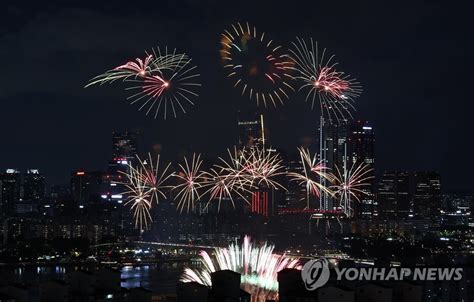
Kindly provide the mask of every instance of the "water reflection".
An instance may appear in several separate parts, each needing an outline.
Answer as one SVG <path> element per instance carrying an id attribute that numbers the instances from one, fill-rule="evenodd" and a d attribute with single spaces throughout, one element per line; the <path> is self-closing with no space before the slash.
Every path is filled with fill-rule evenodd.
<path id="1" fill-rule="evenodd" d="M 149 283 L 149 278 L 150 266 L 146 265 L 147 266 L 139 266 L 135 267 L 131 266 L 124 266 L 121 270 L 121 286 L 125 288 L 144 287 L 148 287 Z"/>
<path id="2" fill-rule="evenodd" d="M 131 266 L 129 265 L 117 268 L 121 271 L 121 286 L 125 288 L 143 287 L 158 293 L 175 293 L 176 285 L 183 268 L 178 265 L 170 265 L 166 267 L 161 267 L 158 265 L 153 265 Z M 11 268 L 4 268 L 0 269 L 0 275 L 7 280 L 17 283 L 25 283 L 34 285 L 38 285 L 45 280 L 57 279 L 67 281 L 67 274 L 76 270 L 81 270 L 96 271 L 100 267 L 88 265 L 89 266 L 22 266 Z"/>

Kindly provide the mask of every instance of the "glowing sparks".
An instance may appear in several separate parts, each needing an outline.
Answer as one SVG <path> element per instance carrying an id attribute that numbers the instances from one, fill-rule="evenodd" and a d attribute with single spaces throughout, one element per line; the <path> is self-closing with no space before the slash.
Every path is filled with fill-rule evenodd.
<path id="1" fill-rule="evenodd" d="M 186 268 L 180 279 L 183 282 L 197 282 L 204 285 L 211 286 L 211 273 L 221 270 L 231 270 L 241 274 L 241 287 L 252 295 L 253 300 L 263 301 L 276 299 L 278 295 L 278 283 L 277 276 L 278 272 L 287 268 L 302 269 L 299 259 L 292 258 L 274 253 L 274 246 L 267 243 L 260 245 L 251 242 L 250 237 L 245 236 L 242 246 L 232 243 L 226 248 L 215 248 L 213 255 L 201 250 L 200 254 L 202 265 L 202 269 L 196 269 Z"/>
<path id="2" fill-rule="evenodd" d="M 163 55 L 158 47 L 156 51 L 153 49 L 151 54 L 146 53 L 145 59 L 137 58 L 133 61 L 127 62 L 104 73 L 93 78 L 85 87 L 88 87 L 97 84 L 111 83 L 117 80 L 125 81 L 130 78 L 142 78 L 151 75 L 153 70 L 157 70 L 174 69 L 179 63 L 181 56 L 174 53 L 168 55 L 167 50 Z"/>
<path id="3" fill-rule="evenodd" d="M 175 177 L 177 177 L 180 183 L 172 189 L 178 191 L 175 197 L 178 201 L 177 207 L 182 214 L 185 207 L 188 212 L 195 207 L 195 202 L 199 201 L 202 195 L 199 191 L 204 188 L 207 174 L 201 168 L 202 164 L 202 160 L 200 159 L 200 155 L 193 154 L 192 161 L 190 162 L 184 157 L 184 165 L 180 164 L 179 163 L 180 171 L 175 174 Z"/>
<path id="4" fill-rule="evenodd" d="M 163 53 L 158 49 L 154 50 L 143 59 L 138 58 L 134 61 L 130 61 L 92 79 L 85 87 L 97 84 L 111 83 L 117 80 L 121 80 L 127 83 L 136 83 L 131 86 L 126 87 L 126 90 L 139 90 L 127 98 L 132 104 L 139 104 L 139 110 L 146 109 L 146 115 L 151 115 L 156 119 L 162 110 L 164 120 L 170 115 L 176 118 L 179 112 L 186 113 L 186 107 L 190 105 L 194 105 L 193 99 L 197 97 L 197 88 L 201 86 L 197 81 L 199 75 L 196 71 L 196 66 L 192 66 L 192 60 L 185 54 L 177 54 L 175 50 L 169 54 L 166 47 Z"/>
<path id="5" fill-rule="evenodd" d="M 88 87 L 97 84 L 101 85 L 107 83 L 111 83 L 117 80 L 125 80 L 131 77 L 143 77 L 150 73 L 151 69 L 150 63 L 152 62 L 153 55 L 147 55 L 144 60 L 137 58 L 133 61 L 128 62 L 93 78 L 85 87 Z"/>
<path id="6" fill-rule="evenodd" d="M 148 229 L 150 222 L 152 222 L 152 218 L 150 212 L 152 205 L 152 200 L 149 188 L 146 185 L 141 176 L 139 171 L 132 167 L 131 166 L 129 171 L 126 175 L 128 180 L 124 185 L 128 191 L 122 193 L 127 197 L 125 205 L 130 205 L 135 221 L 135 226 L 137 229 L 144 230 Z"/>
<path id="7" fill-rule="evenodd" d="M 166 198 L 165 189 L 170 188 L 164 184 L 172 175 L 169 171 L 170 164 L 166 165 L 162 172 L 159 171 L 160 159 L 158 154 L 155 164 L 153 162 L 151 154 L 148 155 L 148 160 L 141 160 L 137 155 L 138 165 L 134 166 L 130 163 L 129 164 L 127 172 L 123 172 L 126 176 L 127 182 L 122 183 L 127 189 L 128 191 L 121 193 L 127 197 L 126 205 L 131 205 L 131 209 L 134 213 L 135 227 L 144 230 L 148 229 L 149 225 L 153 220 L 150 214 L 150 210 L 154 203 L 158 203 L 161 198 Z"/>
<path id="8" fill-rule="evenodd" d="M 278 180 L 279 176 L 286 175 L 306 189 L 307 207 L 310 207 L 309 201 L 310 196 L 320 197 L 323 193 L 339 199 L 340 207 L 347 216 L 351 217 L 353 213 L 351 201 L 359 201 L 359 195 L 367 194 L 362 187 L 369 185 L 367 181 L 373 177 L 367 165 L 352 166 L 349 170 L 336 168 L 337 175 L 330 173 L 323 163 L 319 161 L 317 155 L 312 156 L 307 149 L 298 148 L 302 164 L 301 172 L 287 172 L 279 153 L 255 147 L 240 149 L 235 148 L 227 150 L 228 157 L 220 157 L 218 162 L 208 172 L 202 168 L 203 162 L 200 155 L 193 154 L 192 159 L 184 158 L 184 163 L 179 165 L 178 172 L 169 172 L 170 163 L 160 169 L 160 157 L 153 161 L 151 154 L 144 160 L 137 157 L 138 165 L 129 164 L 128 170 L 125 174 L 127 179 L 123 184 L 128 190 L 122 194 L 127 198 L 125 204 L 131 206 L 135 221 L 135 226 L 142 230 L 148 229 L 152 219 L 150 212 L 152 206 L 161 200 L 167 198 L 166 190 L 168 189 L 175 194 L 174 198 L 177 202 L 177 210 L 189 212 L 195 210 L 196 203 L 208 198 L 206 208 L 214 201 L 218 203 L 216 211 L 220 211 L 222 201 L 229 201 L 235 209 L 236 200 L 249 203 L 248 199 L 253 193 L 262 189 L 287 190 Z M 171 187 L 167 182 L 172 177 L 179 182 Z M 326 182 L 331 185 L 326 187 Z"/>
<path id="9" fill-rule="evenodd" d="M 374 178 L 373 171 L 368 165 L 362 163 L 358 165 L 354 164 L 350 169 L 345 168 L 341 169 L 336 166 L 336 175 L 333 181 L 334 185 L 330 187 L 334 191 L 335 195 L 339 200 L 339 205 L 347 217 L 353 217 L 354 213 L 352 203 L 355 201 L 360 202 L 359 196 L 369 194 L 362 189 L 370 187 L 370 180 Z"/>
<path id="10" fill-rule="evenodd" d="M 251 181 L 251 186 L 272 188 L 275 189 L 280 189 L 287 190 L 280 183 L 275 180 L 277 176 L 285 174 L 284 170 L 283 161 L 277 152 L 270 151 L 260 148 L 253 147 L 248 149 L 243 150 L 241 158 L 241 169 L 240 173 L 246 175 Z"/>
<path id="11" fill-rule="evenodd" d="M 229 199 L 235 208 L 234 199 L 237 197 L 249 204 L 248 198 L 252 191 L 262 187 L 287 190 L 274 178 L 284 174 L 284 168 L 282 164 L 282 160 L 278 154 L 253 147 L 248 149 L 240 150 L 236 148 L 227 150 L 228 155 L 227 159 L 220 157 L 220 163 L 215 165 L 211 172 L 207 174 L 209 181 L 205 184 L 210 188 L 206 191 L 210 196 L 210 201 L 215 200 L 219 200 L 218 209 L 220 209 L 221 201 L 225 199 Z"/>
<path id="12" fill-rule="evenodd" d="M 177 54 L 173 53 L 173 57 L 176 59 L 176 63 L 172 68 L 160 69 L 153 69 L 150 74 L 142 78 L 132 79 L 128 81 L 138 82 L 138 85 L 126 88 L 129 90 L 139 90 L 127 98 L 133 104 L 139 104 L 139 110 L 146 109 L 146 115 L 150 114 L 156 119 L 162 110 L 163 112 L 163 118 L 166 119 L 170 114 L 175 118 L 179 112 L 187 113 L 185 107 L 189 105 L 194 105 L 193 99 L 198 96 L 196 89 L 202 85 L 194 81 L 200 76 L 196 71 L 196 66 L 192 66 L 192 60 L 188 58 L 185 54 Z"/>
<path id="13" fill-rule="evenodd" d="M 318 98 L 322 116 L 326 116 L 331 122 L 340 123 L 352 117 L 352 111 L 356 109 L 353 104 L 355 100 L 361 93 L 362 89 L 358 82 L 345 73 L 335 69 L 337 63 L 333 61 L 334 57 L 327 55 L 324 48 L 320 54 L 318 44 L 311 39 L 310 43 L 306 43 L 303 39 L 297 38 L 296 42 L 293 42 L 290 51 L 290 56 L 295 65 L 294 68 L 297 73 L 296 79 L 301 81 L 301 85 L 298 91 L 307 91 L 306 98 L 306 102 L 310 101 L 313 108 Z"/>
<path id="14" fill-rule="evenodd" d="M 293 64 L 283 50 L 281 46 L 276 45 L 273 40 L 267 39 L 265 33 L 259 33 L 256 28 L 247 24 L 242 24 L 238 23 L 233 25 L 221 35 L 221 58 L 228 76 L 234 82 L 234 87 L 240 89 L 243 95 L 248 95 L 251 100 L 255 99 L 258 106 L 262 104 L 265 108 L 269 103 L 276 107 L 279 104 L 283 104 L 285 99 L 288 99 L 288 95 L 289 91 L 294 91 L 291 82 L 293 78 L 289 73 Z"/>
<path id="15" fill-rule="evenodd" d="M 235 206 L 235 202 L 234 200 L 237 196 L 247 203 L 249 203 L 245 194 L 252 192 L 242 183 L 242 178 L 232 173 L 227 172 L 222 169 L 212 169 L 207 175 L 207 179 L 206 186 L 210 186 L 204 194 L 209 194 L 209 198 L 208 207 L 210 202 L 214 200 L 218 200 L 218 211 L 220 211 L 221 205 L 222 200 L 229 200 L 234 208 Z"/>
<path id="16" fill-rule="evenodd" d="M 281 158 L 278 153 L 255 147 L 239 150 L 235 147 L 232 151 L 228 148 L 228 159 L 220 158 L 221 163 L 215 166 L 222 176 L 235 187 L 247 193 L 261 187 L 287 190 L 275 179 L 280 175 L 285 174 Z"/>
<path id="17" fill-rule="evenodd" d="M 329 170 L 325 167 L 323 163 L 318 161 L 316 154 L 312 157 L 307 149 L 299 148 L 300 157 L 302 164 L 302 173 L 294 172 L 288 173 L 293 181 L 297 181 L 300 185 L 305 187 L 307 194 L 319 197 L 322 191 L 331 195 L 332 195 L 331 190 L 325 186 L 321 184 L 321 179 L 325 179 L 330 181 L 334 180 L 331 174 L 326 171 Z"/>

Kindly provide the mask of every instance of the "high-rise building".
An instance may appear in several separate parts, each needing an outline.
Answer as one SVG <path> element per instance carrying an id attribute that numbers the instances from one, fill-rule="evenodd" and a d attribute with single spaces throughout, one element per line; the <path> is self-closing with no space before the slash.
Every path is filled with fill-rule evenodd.
<path id="1" fill-rule="evenodd" d="M 398 217 L 405 217 L 409 214 L 410 208 L 411 195 L 410 186 L 410 174 L 406 171 L 399 171 L 397 177 L 397 190 L 398 210 L 399 214 Z"/>
<path id="2" fill-rule="evenodd" d="M 113 132 L 112 137 L 112 158 L 109 162 L 107 172 L 102 177 L 102 181 L 100 187 L 100 197 L 105 200 L 122 202 L 123 197 L 121 193 L 125 191 L 124 186 L 120 184 L 124 182 L 124 175 L 128 170 L 130 162 L 133 164 L 136 160 L 136 156 L 138 153 L 138 132 L 129 132 Z"/>
<path id="3" fill-rule="evenodd" d="M 385 171 L 380 179 L 378 183 L 377 199 L 377 203 L 379 207 L 379 214 L 388 218 L 404 218 L 408 217 L 410 206 L 410 182 L 409 173 L 405 171 Z"/>
<path id="4" fill-rule="evenodd" d="M 269 192 L 267 191 L 262 190 L 252 193 L 251 202 L 251 212 L 263 215 L 263 216 L 268 217 L 270 214 L 271 209 L 272 205 L 270 200 L 269 202 Z"/>
<path id="5" fill-rule="evenodd" d="M 379 205 L 379 209 L 380 215 L 386 216 L 390 217 L 395 215 L 398 210 L 397 197 L 397 171 L 385 171 L 380 179 L 378 183 L 377 197 L 377 201 Z"/>
<path id="6" fill-rule="evenodd" d="M 45 196 L 45 177 L 36 169 L 28 169 L 24 175 L 23 192 L 23 200 L 28 201 L 38 201 L 42 200 Z"/>
<path id="7" fill-rule="evenodd" d="M 374 169 L 375 165 L 375 135 L 373 127 L 366 121 L 358 121 L 343 123 L 339 125 L 333 125 L 321 119 L 319 131 L 319 136 L 318 143 L 320 151 L 320 158 L 332 172 L 343 171 L 345 165 L 348 170 L 354 165 L 366 164 L 371 171 L 365 177 L 373 177 L 368 181 L 369 185 L 363 188 L 365 194 L 361 194 L 359 202 L 354 201 L 353 205 L 355 217 L 364 218 L 370 218 L 377 215 L 377 206 L 375 198 L 375 173 Z M 338 207 L 337 201 L 331 198 L 326 194 L 321 194 L 321 204 L 324 204 L 324 210 L 332 210 Z"/>
<path id="8" fill-rule="evenodd" d="M 81 204 L 86 204 L 94 200 L 99 198 L 101 194 L 101 186 L 102 182 L 103 174 L 102 172 L 93 172 L 77 171 L 72 173 L 71 178 L 71 193 L 74 202 Z"/>
<path id="9" fill-rule="evenodd" d="M 239 145 L 241 148 L 246 147 L 252 147 L 261 145 L 265 145 L 266 142 L 264 126 L 264 119 L 263 114 L 259 114 L 254 111 L 249 112 L 239 111 L 238 116 Z"/>
<path id="10" fill-rule="evenodd" d="M 15 205 L 21 198 L 20 192 L 21 188 L 21 175 L 19 171 L 15 169 L 7 169 L 4 174 L 0 174 L 1 187 L 0 198 L 0 203 L 2 212 L 8 215 L 14 212 L 15 208 Z"/>
<path id="11" fill-rule="evenodd" d="M 366 177 L 372 177 L 372 179 L 368 180 L 369 185 L 363 188 L 364 194 L 361 195 L 360 202 L 354 203 L 355 216 L 362 218 L 372 218 L 373 216 L 377 216 L 378 212 L 377 204 L 375 198 L 375 156 L 375 135 L 373 127 L 366 121 L 356 121 L 351 124 L 348 140 L 348 146 L 351 165 L 355 165 L 366 164 L 371 171 Z"/>
<path id="12" fill-rule="evenodd" d="M 350 149 L 348 142 L 350 133 L 350 125 L 348 122 L 340 124 L 332 124 L 321 118 L 319 128 L 319 140 L 318 138 L 320 160 L 325 163 L 325 166 L 335 174 L 338 169 L 342 172 L 345 164 L 349 169 L 351 164 Z M 321 193 L 318 204 L 323 205 L 323 210 L 333 210 L 338 207 L 338 203 L 336 199 L 330 197 L 325 191 Z M 322 179 L 322 185 L 325 186 L 329 185 L 325 179 Z"/>
<path id="13" fill-rule="evenodd" d="M 238 113 L 238 117 L 239 145 L 240 149 L 257 147 L 265 150 L 265 152 L 272 152 L 275 150 L 266 149 L 268 146 L 265 134 L 264 118 L 263 114 L 259 114 L 253 110 L 244 110 L 240 109 Z M 261 214 L 266 217 L 273 215 L 275 211 L 273 201 L 274 193 L 262 187 L 256 191 L 252 192 L 251 197 L 250 212 Z"/>
<path id="14" fill-rule="evenodd" d="M 440 212 L 442 199 L 441 190 L 441 178 L 438 172 L 431 171 L 417 171 L 414 175 L 414 187 L 413 210 L 415 216 L 424 217 L 430 217 L 434 218 L 438 217 Z"/>
<path id="15" fill-rule="evenodd" d="M 70 191 L 71 187 L 69 184 L 66 184 L 62 185 L 55 185 L 51 186 L 50 195 L 50 199 L 54 202 L 56 202 L 64 200 L 69 197 L 70 197 L 71 193 Z"/>
<path id="16" fill-rule="evenodd" d="M 133 132 L 113 132 L 112 137 L 112 155 L 113 159 L 134 160 L 137 153 L 138 147 L 138 134 Z"/>
<path id="17" fill-rule="evenodd" d="M 296 156 L 286 159 L 286 165 L 285 163 L 286 171 L 286 185 L 287 191 L 285 191 L 283 201 L 278 204 L 279 212 L 280 210 L 297 209 L 304 208 L 307 204 L 300 201 L 307 198 L 306 189 L 301 187 L 300 182 L 294 181 L 290 175 L 290 173 L 303 173 L 303 169 L 300 157 L 299 156 Z"/>

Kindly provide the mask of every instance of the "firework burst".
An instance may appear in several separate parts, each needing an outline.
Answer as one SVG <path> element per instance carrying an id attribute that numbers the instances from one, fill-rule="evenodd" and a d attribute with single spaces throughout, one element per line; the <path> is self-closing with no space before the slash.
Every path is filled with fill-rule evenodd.
<path id="1" fill-rule="evenodd" d="M 228 155 L 227 159 L 220 157 L 220 163 L 216 164 L 207 175 L 207 181 L 203 186 L 210 186 L 205 193 L 210 195 L 210 201 L 215 200 L 219 201 L 218 209 L 220 209 L 221 200 L 226 199 L 230 200 L 233 206 L 235 206 L 234 198 L 237 197 L 249 203 L 248 199 L 252 192 L 257 189 L 262 187 L 286 190 L 286 188 L 278 182 L 275 178 L 281 175 L 285 174 L 281 158 L 278 153 L 267 151 L 253 147 L 240 150 L 235 147 L 227 150 Z"/>
<path id="2" fill-rule="evenodd" d="M 334 56 L 326 54 L 326 49 L 319 51 L 318 44 L 311 39 L 310 43 L 306 43 L 303 39 L 297 38 L 296 42 L 292 42 L 289 55 L 295 64 L 294 68 L 297 73 L 295 78 L 301 81 L 302 85 L 300 86 L 299 91 L 307 91 L 306 96 L 306 101 L 311 103 L 312 109 L 318 99 L 322 115 L 327 117 L 331 122 L 340 123 L 352 117 L 352 111 L 356 109 L 353 104 L 355 100 L 361 93 L 362 89 L 358 82 L 343 72 L 335 70 L 337 64 L 334 60 Z"/>
<path id="3" fill-rule="evenodd" d="M 135 61 L 130 61 L 92 79 L 85 87 L 97 84 L 111 83 L 117 80 L 122 80 L 128 84 L 127 89 L 135 92 L 126 99 L 132 104 L 137 104 L 139 110 L 145 110 L 147 115 L 151 115 L 156 119 L 162 110 L 164 119 L 171 115 L 176 118 L 179 112 L 186 112 L 186 107 L 190 105 L 194 105 L 193 99 L 198 96 L 196 89 L 202 85 L 196 82 L 200 75 L 196 71 L 196 66 L 192 66 L 192 60 L 185 54 L 178 54 L 175 49 L 170 54 L 166 47 L 163 53 L 159 48 L 153 49 L 151 53 L 147 53 L 144 59 L 137 58 Z"/>
<path id="4" fill-rule="evenodd" d="M 204 285 L 211 286 L 211 273 L 221 270 L 231 270 L 241 274 L 241 287 L 252 295 L 253 300 L 266 301 L 266 299 L 276 299 L 278 295 L 278 285 L 277 276 L 278 272 L 286 268 L 292 268 L 301 270 L 301 265 L 299 259 L 296 259 L 274 253 L 274 246 L 267 243 L 260 245 L 251 242 L 250 237 L 245 236 L 242 246 L 231 244 L 226 248 L 215 248 L 214 253 L 210 254 L 205 251 L 200 251 L 201 261 L 204 266 L 200 269 L 194 269 L 186 268 L 180 279 L 183 282 L 197 282 Z"/>
<path id="5" fill-rule="evenodd" d="M 129 162 L 128 171 L 124 173 L 128 182 L 122 183 L 127 189 L 128 191 L 121 193 L 127 197 L 126 205 L 131 205 L 131 210 L 134 212 L 135 226 L 141 230 L 148 229 L 150 222 L 152 222 L 152 218 L 149 212 L 154 203 L 158 203 L 161 198 L 166 198 L 164 190 L 170 187 L 165 185 L 165 183 L 173 174 L 169 172 L 170 164 L 166 165 L 162 172 L 159 171 L 160 159 L 159 154 L 154 164 L 151 154 L 149 154 L 147 159 L 142 160 L 137 155 L 138 165 L 134 166 Z"/>
<path id="6" fill-rule="evenodd" d="M 175 118 L 179 112 L 187 113 L 185 107 L 189 105 L 194 105 L 193 99 L 198 96 L 196 89 L 202 85 L 194 81 L 200 76 L 196 71 L 196 66 L 192 65 L 192 59 L 190 59 L 184 54 L 177 54 L 173 53 L 172 57 L 176 60 L 174 65 L 169 68 L 153 68 L 150 74 L 140 78 L 130 78 L 128 81 L 137 83 L 136 85 L 126 88 L 127 90 L 138 91 L 127 98 L 131 104 L 139 104 L 139 110 L 146 109 L 146 115 L 152 114 L 154 118 L 157 118 L 160 111 L 163 111 L 163 118 L 166 119 L 170 114 Z"/>
<path id="7" fill-rule="evenodd" d="M 283 161 L 278 153 L 259 148 L 254 147 L 242 150 L 241 162 L 240 166 L 241 166 L 239 173 L 248 175 L 245 177 L 251 180 L 251 186 L 261 187 L 262 186 L 269 188 L 286 190 L 285 187 L 275 180 L 277 176 L 285 174 L 283 163 Z"/>
<path id="8" fill-rule="evenodd" d="M 302 173 L 296 172 L 292 172 L 288 173 L 292 180 L 298 182 L 300 185 L 305 187 L 307 194 L 307 198 L 311 195 L 318 197 L 320 196 L 321 192 L 324 192 L 331 195 L 333 194 L 331 190 L 325 186 L 321 184 L 321 179 L 325 179 L 331 181 L 333 180 L 333 176 L 329 173 L 328 174 L 328 169 L 323 163 L 318 161 L 316 154 L 312 157 L 308 149 L 299 148 L 300 157 L 302 164 Z M 308 201 L 309 204 L 309 198 Z"/>
<path id="9" fill-rule="evenodd" d="M 221 56 L 227 75 L 234 83 L 234 87 L 241 90 L 243 95 L 248 95 L 251 100 L 255 99 L 258 106 L 262 105 L 265 107 L 269 104 L 276 106 L 284 103 L 284 100 L 289 98 L 288 93 L 294 90 L 290 83 L 293 78 L 289 73 L 291 72 L 292 62 L 284 52 L 283 54 L 283 48 L 267 38 L 264 32 L 260 33 L 255 27 L 251 26 L 247 23 L 244 24 L 239 23 L 231 25 L 230 29 L 224 31 L 221 36 Z"/>
<path id="10" fill-rule="evenodd" d="M 334 195 L 339 199 L 340 206 L 347 217 L 353 217 L 353 211 L 352 202 L 355 201 L 360 202 L 359 195 L 367 195 L 367 191 L 362 190 L 370 185 L 369 181 L 375 177 L 372 175 L 373 169 L 366 164 L 362 163 L 357 165 L 354 163 L 350 169 L 345 168 L 341 169 L 336 166 L 336 174 L 333 179 L 333 184 L 330 188 L 334 191 Z"/>
<path id="11" fill-rule="evenodd" d="M 148 229 L 149 225 L 152 221 L 150 210 L 152 206 L 150 190 L 143 181 L 138 170 L 131 167 L 129 171 L 126 175 L 128 181 L 123 184 L 128 191 L 122 193 L 127 197 L 125 205 L 130 205 L 134 218 L 135 222 L 135 226 L 137 229 L 144 230 Z"/>
<path id="12" fill-rule="evenodd" d="M 251 192 L 246 185 L 244 185 L 242 177 L 234 174 L 226 172 L 225 170 L 212 168 L 206 175 L 207 180 L 205 184 L 206 187 L 209 187 L 205 193 L 205 194 L 209 194 L 209 198 L 208 207 L 210 202 L 214 200 L 218 200 L 218 211 L 220 211 L 221 204 L 222 200 L 226 199 L 230 200 L 233 207 L 235 207 L 235 203 L 234 199 L 237 197 L 242 199 L 247 203 L 249 203 L 247 199 L 246 194 L 250 194 Z"/>
<path id="13" fill-rule="evenodd" d="M 143 78 L 150 75 L 153 70 L 163 70 L 176 68 L 179 64 L 181 60 L 181 55 L 177 55 L 175 51 L 169 55 L 166 48 L 165 53 L 162 54 L 160 49 L 158 47 L 155 51 L 153 48 L 151 53 L 147 53 L 143 59 L 137 57 L 134 61 L 129 61 L 91 79 L 89 83 L 84 87 L 88 87 L 97 84 L 102 85 L 108 83 L 112 83 L 118 80 L 124 81 L 130 78 Z"/>
<path id="14" fill-rule="evenodd" d="M 195 202 L 200 201 L 202 194 L 198 191 L 205 187 L 206 183 L 205 182 L 207 173 L 201 169 L 202 164 L 202 160 L 200 159 L 200 155 L 193 154 L 192 160 L 189 162 L 185 156 L 184 161 L 184 165 L 180 164 L 179 163 L 180 171 L 175 174 L 175 175 L 180 183 L 172 189 L 177 190 L 177 193 L 175 197 L 178 201 L 177 207 L 180 211 L 182 213 L 185 207 L 188 212 L 195 207 Z"/>

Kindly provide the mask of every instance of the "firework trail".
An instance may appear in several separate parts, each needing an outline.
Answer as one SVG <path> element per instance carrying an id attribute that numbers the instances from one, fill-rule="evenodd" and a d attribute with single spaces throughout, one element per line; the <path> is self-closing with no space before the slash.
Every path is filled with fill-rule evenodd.
<path id="1" fill-rule="evenodd" d="M 126 196 L 126 200 L 125 205 L 130 205 L 134 218 L 135 222 L 135 226 L 137 229 L 144 230 L 148 229 L 149 225 L 152 221 L 152 218 L 150 214 L 150 210 L 152 205 L 150 192 L 146 185 L 143 181 L 138 170 L 130 167 L 130 171 L 126 174 L 128 182 L 122 183 L 128 191 L 121 193 Z"/>
<path id="2" fill-rule="evenodd" d="M 297 72 L 296 79 L 301 81 L 301 85 L 298 91 L 307 91 L 306 96 L 306 102 L 310 101 L 313 108 L 318 99 L 322 115 L 327 117 L 331 122 L 340 123 L 352 117 L 352 111 L 356 109 L 353 104 L 355 100 L 362 92 L 362 88 L 358 82 L 343 72 L 335 70 L 337 64 L 334 60 L 334 56 L 326 54 L 326 48 L 320 52 L 318 48 L 318 44 L 311 39 L 309 44 L 297 37 L 296 42 L 292 42 L 292 46 L 289 51 L 289 56 L 294 62 L 294 70 Z"/>
<path id="3" fill-rule="evenodd" d="M 130 78 L 143 78 L 150 75 L 153 70 L 159 70 L 172 69 L 176 68 L 181 60 L 180 56 L 175 53 L 168 54 L 166 49 L 163 55 L 158 47 L 155 51 L 153 48 L 151 53 L 146 53 L 145 59 L 137 58 L 133 61 L 127 62 L 93 78 L 90 81 L 85 87 L 86 88 L 97 84 L 102 85 L 108 83 L 112 83 L 118 80 L 124 81 Z"/>
<path id="4" fill-rule="evenodd" d="M 169 172 L 170 163 L 166 165 L 161 173 L 159 168 L 160 160 L 159 154 L 154 164 L 151 154 L 148 154 L 148 159 L 141 160 L 137 155 L 138 164 L 135 166 L 129 163 L 127 172 L 120 172 L 126 175 L 127 182 L 121 183 L 129 190 L 121 193 L 127 197 L 126 205 L 131 204 L 131 210 L 134 212 L 135 226 L 141 230 L 146 230 L 152 220 L 149 210 L 151 209 L 154 203 L 158 204 L 159 200 L 166 197 L 164 190 L 171 187 L 165 185 L 165 182 L 174 175 Z"/>
<path id="5" fill-rule="evenodd" d="M 292 268 L 301 270 L 301 265 L 299 259 L 290 258 L 286 256 L 273 253 L 275 246 L 265 243 L 259 246 L 251 242 L 250 237 L 245 236 L 242 246 L 232 243 L 226 248 L 215 248 L 214 253 L 211 255 L 205 251 L 200 251 L 201 261 L 203 265 L 200 269 L 186 268 L 183 273 L 180 279 L 183 282 L 197 282 L 207 286 L 211 286 L 211 273 L 221 270 L 231 270 L 241 274 L 241 287 L 246 291 L 252 295 L 252 299 L 261 301 L 276 299 L 278 296 L 278 286 L 277 275 L 279 271 L 288 268 Z"/>
<path id="6" fill-rule="evenodd" d="M 325 192 L 331 195 L 333 194 L 331 190 L 320 183 L 320 179 L 323 178 L 333 182 L 333 177 L 329 172 L 328 174 L 328 169 L 323 163 L 318 161 L 316 153 L 312 158 L 308 149 L 298 148 L 300 154 L 300 158 L 302 163 L 302 173 L 294 172 L 287 173 L 290 178 L 291 176 L 291 180 L 297 182 L 306 189 L 308 202 L 307 206 L 309 207 L 309 196 L 312 195 L 318 197 L 320 196 L 321 192 Z"/>
<path id="7" fill-rule="evenodd" d="M 185 207 L 188 213 L 192 209 L 194 209 L 195 203 L 201 199 L 202 194 L 198 191 L 205 187 L 206 183 L 206 179 L 207 173 L 201 169 L 202 164 L 202 160 L 200 159 L 200 155 L 193 154 L 192 160 L 189 162 L 185 156 L 184 161 L 184 165 L 179 164 L 180 170 L 175 175 L 180 183 L 172 189 L 178 191 L 175 197 L 178 201 L 177 207 L 181 214 Z"/>
<path id="8" fill-rule="evenodd" d="M 147 55 L 144 60 L 137 58 L 133 61 L 130 61 L 113 69 L 106 72 L 91 79 L 89 83 L 84 87 L 86 88 L 93 85 L 98 84 L 102 85 L 106 83 L 112 83 L 117 80 L 125 80 L 131 77 L 143 77 L 150 73 L 151 69 L 150 63 L 151 63 L 153 56 L 151 55 Z"/>
<path id="9" fill-rule="evenodd" d="M 131 104 L 139 104 L 139 110 L 146 109 L 146 115 L 152 114 L 156 120 L 160 111 L 163 110 L 163 118 L 166 119 L 170 114 L 170 110 L 173 117 L 177 117 L 178 112 L 186 113 L 186 105 L 194 105 L 193 99 L 198 97 L 196 89 L 202 85 L 194 81 L 200 76 L 196 71 L 196 66 L 192 65 L 192 59 L 189 59 L 185 54 L 173 55 L 177 61 L 173 68 L 159 69 L 153 69 L 151 74 L 141 78 L 132 78 L 128 81 L 137 83 L 137 85 L 125 88 L 137 92 L 127 98 Z"/>
<path id="10" fill-rule="evenodd" d="M 220 211 L 221 203 L 223 199 L 228 199 L 231 203 L 235 209 L 235 203 L 234 199 L 238 197 L 248 203 L 248 197 L 244 196 L 251 193 L 247 186 L 241 181 L 243 181 L 242 177 L 225 171 L 226 170 L 212 168 L 206 175 L 207 180 L 205 184 L 206 187 L 209 187 L 204 194 L 209 194 L 209 200 L 207 206 L 214 200 L 218 200 L 218 211 Z"/>
<path id="11" fill-rule="evenodd" d="M 127 89 L 135 92 L 126 99 L 132 104 L 137 104 L 139 110 L 146 110 L 146 115 L 151 115 L 156 119 L 162 110 L 164 120 L 170 115 L 177 117 L 178 112 L 186 113 L 185 107 L 189 105 L 194 105 L 193 99 L 197 97 L 197 88 L 202 85 L 196 82 L 200 75 L 196 71 L 196 66 L 192 66 L 192 60 L 185 54 L 177 54 L 175 49 L 170 54 L 166 47 L 163 53 L 158 47 L 157 50 L 153 49 L 143 60 L 139 58 L 128 62 L 93 78 L 85 87 L 87 87 L 98 84 L 112 83 L 117 80 L 121 80 L 128 84 Z"/>
<path id="12" fill-rule="evenodd" d="M 247 23 L 244 24 L 238 23 L 230 26 L 232 28 L 224 31 L 221 36 L 221 48 L 220 53 L 227 75 L 234 82 L 234 87 L 241 90 L 243 95 L 247 95 L 251 100 L 255 99 L 258 107 L 262 104 L 265 108 L 269 102 L 275 106 L 284 103 L 284 99 L 288 99 L 288 93 L 294 90 L 290 83 L 293 78 L 290 74 L 293 63 L 283 51 L 283 48 L 267 38 L 264 32 L 259 33 L 255 27 L 251 26 Z"/>
<path id="13" fill-rule="evenodd" d="M 260 187 L 264 186 L 264 187 L 276 189 L 282 189 L 286 191 L 286 188 L 278 182 L 274 180 L 277 176 L 285 174 L 283 163 L 283 161 L 278 153 L 269 151 L 262 148 L 253 147 L 242 150 L 241 170 L 238 172 L 247 176 L 247 178 L 251 180 L 251 186 Z"/>
<path id="14" fill-rule="evenodd" d="M 375 177 L 372 175 L 373 169 L 366 164 L 362 163 L 358 165 L 354 163 L 350 169 L 344 167 L 341 169 L 336 166 L 336 174 L 333 179 L 334 185 L 331 186 L 335 196 L 339 199 L 340 206 L 347 217 L 353 217 L 354 213 L 353 212 L 352 202 L 355 201 L 360 202 L 359 195 L 368 195 L 363 189 L 371 185 L 368 181 Z"/>
<path id="15" fill-rule="evenodd" d="M 253 188 L 252 183 L 253 181 L 251 176 L 247 173 L 245 173 L 244 167 L 246 159 L 243 152 L 236 147 L 232 149 L 227 149 L 228 160 L 222 157 L 219 157 L 219 163 L 214 165 L 214 170 L 219 172 L 221 174 L 232 180 L 233 183 L 239 185 L 239 187 L 246 187 L 251 189 Z"/>

